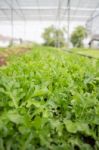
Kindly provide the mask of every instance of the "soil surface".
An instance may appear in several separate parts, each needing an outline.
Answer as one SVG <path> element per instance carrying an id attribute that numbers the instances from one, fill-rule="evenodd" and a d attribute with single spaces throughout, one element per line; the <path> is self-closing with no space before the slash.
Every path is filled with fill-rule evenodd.
<path id="1" fill-rule="evenodd" d="M 32 49 L 29 47 L 16 47 L 14 48 L 8 48 L 5 50 L 0 52 L 0 67 L 6 65 L 7 65 L 8 58 L 11 56 L 16 56 L 14 55 L 19 56 L 28 51 Z"/>

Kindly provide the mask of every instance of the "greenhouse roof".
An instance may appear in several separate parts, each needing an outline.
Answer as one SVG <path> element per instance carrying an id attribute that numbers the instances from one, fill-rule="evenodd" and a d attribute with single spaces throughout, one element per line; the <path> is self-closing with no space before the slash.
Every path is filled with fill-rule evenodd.
<path id="1" fill-rule="evenodd" d="M 0 0 L 0 21 L 8 21 L 12 19 L 17 21 L 24 20 L 28 20 L 32 21 L 39 20 L 59 20 L 63 21 L 67 20 L 68 16 L 68 11 L 69 9 L 70 16 L 70 20 L 73 21 L 86 21 L 90 19 L 90 17 L 92 17 L 99 14 L 99 0 Z"/>

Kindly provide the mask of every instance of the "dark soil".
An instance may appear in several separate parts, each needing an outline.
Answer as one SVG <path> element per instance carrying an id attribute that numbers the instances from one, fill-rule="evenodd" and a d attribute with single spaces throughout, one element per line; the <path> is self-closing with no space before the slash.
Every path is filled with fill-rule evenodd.
<path id="1" fill-rule="evenodd" d="M 7 65 L 6 58 L 4 56 L 0 56 L 0 67 L 6 65 Z"/>

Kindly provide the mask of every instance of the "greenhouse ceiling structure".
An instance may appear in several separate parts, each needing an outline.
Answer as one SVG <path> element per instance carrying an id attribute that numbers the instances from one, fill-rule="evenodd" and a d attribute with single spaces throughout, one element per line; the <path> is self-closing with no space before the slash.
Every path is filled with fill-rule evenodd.
<path id="1" fill-rule="evenodd" d="M 73 20 L 82 20 L 86 21 L 95 14 L 95 11 L 98 11 L 99 14 L 99 0 L 0 0 L 0 20 L 11 20 L 13 15 L 13 19 L 16 20 L 40 20 L 38 19 L 47 20 L 53 20 L 57 19 L 66 20 L 68 17 L 68 8 L 70 11 L 70 19 Z"/>
<path id="2" fill-rule="evenodd" d="M 98 26 L 99 22 L 99 0 L 0 0 L 0 21 L 11 21 L 12 27 L 12 31 L 13 29 L 13 22 L 16 21 L 25 21 L 23 22 L 30 21 L 41 21 L 39 20 L 46 21 L 54 21 L 59 22 L 66 21 L 68 25 L 68 31 L 70 22 L 75 21 L 81 21 L 85 22 L 86 25 L 89 30 L 92 30 L 92 24 L 94 21 L 94 29 L 96 30 Z"/>

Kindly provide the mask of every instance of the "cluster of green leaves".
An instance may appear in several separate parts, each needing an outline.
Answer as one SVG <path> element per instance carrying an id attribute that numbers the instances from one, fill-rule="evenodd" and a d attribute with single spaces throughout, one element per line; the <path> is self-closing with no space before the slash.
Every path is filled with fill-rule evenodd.
<path id="1" fill-rule="evenodd" d="M 87 29 L 85 27 L 81 26 L 77 26 L 73 32 L 71 36 L 71 43 L 72 43 L 74 47 L 83 47 L 83 41 L 87 36 Z"/>
<path id="2" fill-rule="evenodd" d="M 53 26 L 49 26 L 47 29 L 46 27 L 42 35 L 42 36 L 44 40 L 44 45 L 48 46 L 57 47 L 62 47 L 66 46 L 65 32 L 66 32 L 65 28 L 61 29 L 57 29 L 57 28 Z"/>
<path id="3" fill-rule="evenodd" d="M 32 52 L 28 52 L 28 53 L 21 57 L 14 58 L 13 62 L 9 65 L 0 69 L 0 150 L 99 150 L 99 61 L 93 60 L 77 56 L 74 54 L 67 54 L 64 52 L 54 49 L 45 47 L 35 47 Z"/>

